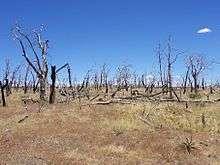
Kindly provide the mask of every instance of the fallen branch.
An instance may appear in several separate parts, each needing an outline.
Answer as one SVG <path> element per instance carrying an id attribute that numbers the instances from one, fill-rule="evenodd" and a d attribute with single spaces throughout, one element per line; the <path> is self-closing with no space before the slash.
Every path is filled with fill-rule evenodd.
<path id="1" fill-rule="evenodd" d="M 18 121 L 18 123 L 20 123 L 27 119 L 28 117 L 29 116 L 25 116 L 25 117 Z"/>
<path id="2" fill-rule="evenodd" d="M 141 121 L 150 126 L 154 126 L 148 121 L 148 119 L 142 115 L 137 115 L 137 116 Z"/>
<path id="3" fill-rule="evenodd" d="M 91 101 L 95 100 L 97 98 L 101 95 L 97 94 L 96 96 L 89 100 Z"/>

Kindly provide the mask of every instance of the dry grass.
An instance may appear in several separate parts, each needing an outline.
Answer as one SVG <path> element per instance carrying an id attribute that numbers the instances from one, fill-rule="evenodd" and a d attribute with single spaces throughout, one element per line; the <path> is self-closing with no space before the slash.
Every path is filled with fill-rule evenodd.
<path id="1" fill-rule="evenodd" d="M 185 110 L 184 105 L 171 103 L 140 103 L 125 105 L 116 104 L 110 105 L 100 105 L 80 106 L 75 102 L 67 104 L 46 105 L 42 112 L 35 111 L 36 105 L 30 105 L 30 112 L 25 112 L 23 108 L 18 95 L 13 95 L 6 99 L 11 104 L 6 108 L 0 108 L 0 164 L 95 164 L 187 164 L 220 164 L 220 143 L 219 139 L 220 121 L 220 111 L 218 104 L 208 105 L 190 105 L 189 112 Z M 189 155 L 180 145 L 185 138 L 192 136 L 197 148 Z M 150 125 L 145 123 L 138 118 L 140 114 L 147 119 Z M 30 116 L 21 123 L 17 122 L 26 115 Z"/>

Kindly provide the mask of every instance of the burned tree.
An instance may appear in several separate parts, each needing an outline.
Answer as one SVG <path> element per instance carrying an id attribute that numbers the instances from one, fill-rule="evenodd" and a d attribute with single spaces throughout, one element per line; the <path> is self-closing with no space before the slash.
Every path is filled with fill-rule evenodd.
<path id="1" fill-rule="evenodd" d="M 118 67 L 117 74 L 117 84 L 120 89 L 126 89 L 124 90 L 128 91 L 130 82 L 130 80 L 132 76 L 130 69 L 131 66 L 129 65 L 124 65 L 120 67 Z"/>
<path id="2" fill-rule="evenodd" d="M 95 72 L 93 78 L 93 82 L 95 90 L 99 90 L 99 81 L 98 74 L 99 73 Z"/>
<path id="3" fill-rule="evenodd" d="M 5 62 L 6 66 L 5 64 L 4 76 L 4 80 L 8 80 L 7 81 L 9 80 L 10 70 L 10 60 L 8 59 L 7 58 Z M 9 85 L 9 82 L 8 85 L 4 88 L 6 88 L 6 96 L 9 96 L 11 93 L 11 89 Z"/>
<path id="4" fill-rule="evenodd" d="M 179 55 L 184 53 L 185 52 L 181 52 L 174 48 L 173 48 L 171 44 L 172 44 L 171 36 L 169 36 L 167 44 L 167 50 L 166 54 L 167 66 L 166 65 L 167 69 L 167 87 L 168 91 L 167 89 L 169 96 L 169 98 L 173 98 L 172 92 L 176 96 L 174 89 L 173 91 L 172 77 L 172 73 L 173 65 L 176 61 Z"/>
<path id="5" fill-rule="evenodd" d="M 161 86 L 165 85 L 164 84 L 163 76 L 162 65 L 162 55 L 161 48 L 161 44 L 159 44 L 158 47 L 157 54 L 159 66 L 159 71 Z"/>
<path id="6" fill-rule="evenodd" d="M 190 67 L 187 67 L 187 71 L 184 79 L 183 90 L 183 94 L 187 93 L 186 92 L 187 86 L 187 82 L 189 75 Z"/>
<path id="7" fill-rule="evenodd" d="M 54 65 L 55 66 L 51 66 L 51 78 L 52 82 L 50 87 L 50 91 L 49 102 L 51 104 L 53 104 L 55 100 L 55 88 L 56 74 L 56 66 Z"/>
<path id="8" fill-rule="evenodd" d="M 28 89 L 28 86 L 27 82 L 30 69 L 30 68 L 29 64 L 26 68 L 26 71 L 24 79 L 24 94 L 26 94 Z"/>
<path id="9" fill-rule="evenodd" d="M 70 89 L 72 89 L 73 85 L 72 87 L 72 83 L 71 70 L 69 63 L 67 66 L 68 77 L 69 85 Z"/>
<path id="10" fill-rule="evenodd" d="M 15 83 L 16 75 L 19 70 L 21 66 L 22 65 L 19 65 L 15 67 L 11 75 L 11 76 L 8 87 L 9 89 L 8 95 L 9 94 L 13 93 L 12 92 L 11 87 L 12 89 L 13 83 L 15 87 Z M 7 89 L 6 88 L 6 90 L 7 90 Z"/>
<path id="11" fill-rule="evenodd" d="M 56 77 L 59 71 L 60 71 L 66 67 L 68 68 L 68 72 L 69 74 L 69 69 L 68 65 L 69 67 L 68 63 L 64 65 L 63 66 L 56 70 L 56 66 L 54 65 L 55 66 L 51 66 L 51 81 L 52 81 L 50 86 L 50 90 L 49 103 L 52 104 L 55 102 L 55 89 Z"/>
<path id="12" fill-rule="evenodd" d="M 37 90 L 39 82 L 37 78 L 33 72 L 31 70 L 30 74 L 31 72 L 32 80 L 32 86 L 33 92 L 34 94 Z"/>
<path id="13" fill-rule="evenodd" d="M 197 93 L 198 95 L 198 82 L 199 76 L 206 68 L 207 67 L 207 63 L 206 63 L 204 58 L 200 55 L 196 54 L 195 55 L 191 55 L 187 57 L 187 64 L 190 69 L 192 80 L 193 78 L 193 89 L 196 95 Z"/>
<path id="14" fill-rule="evenodd" d="M 4 91 L 5 89 L 8 85 L 8 79 L 5 79 L 5 80 L 4 84 L 1 80 L 0 82 L 0 86 L 1 90 L 2 102 L 4 108 L 6 105 L 5 95 Z"/>
<path id="15" fill-rule="evenodd" d="M 45 100 L 46 93 L 47 79 L 48 70 L 47 57 L 47 53 L 49 40 L 43 40 L 42 37 L 41 32 L 33 31 L 29 34 L 24 32 L 19 26 L 16 26 L 13 30 L 13 34 L 15 37 L 15 38 L 19 43 L 22 50 L 22 55 L 25 59 L 28 64 L 33 70 L 36 73 L 39 80 L 40 90 L 40 98 L 41 100 Z M 27 52 L 32 52 L 32 53 L 34 57 L 34 61 L 28 56 Z M 30 49 L 30 51 L 27 50 Z"/>
<path id="16" fill-rule="evenodd" d="M 108 88 L 108 74 L 109 70 L 107 70 L 107 65 L 105 64 L 104 63 L 101 69 L 100 78 L 100 83 L 99 88 L 102 89 L 100 88 L 105 87 L 105 93 L 108 93 L 109 89 Z"/>
<path id="17" fill-rule="evenodd" d="M 204 89 L 205 91 L 205 80 L 206 79 L 202 78 L 202 82 L 201 83 L 203 91 Z"/>
<path id="18" fill-rule="evenodd" d="M 176 60 L 177 58 L 176 54 L 173 59 L 172 57 L 172 53 L 171 42 L 171 37 L 169 37 L 167 45 L 168 52 L 167 53 L 167 78 L 168 88 L 169 98 L 170 98 L 174 97 L 172 95 L 172 66 Z"/>

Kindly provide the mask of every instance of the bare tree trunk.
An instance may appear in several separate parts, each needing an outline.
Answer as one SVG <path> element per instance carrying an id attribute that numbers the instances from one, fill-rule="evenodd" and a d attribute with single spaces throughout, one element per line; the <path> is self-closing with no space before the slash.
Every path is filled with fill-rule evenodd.
<path id="1" fill-rule="evenodd" d="M 213 94 L 213 88 L 211 84 L 210 87 L 210 94 Z"/>
<path id="2" fill-rule="evenodd" d="M 163 79 L 162 66 L 161 53 L 161 47 L 159 43 L 158 51 L 158 55 L 159 69 L 160 76 L 161 86 L 165 85 L 164 84 Z"/>
<path id="3" fill-rule="evenodd" d="M 68 72 L 68 77 L 70 88 L 72 88 L 72 84 L 71 71 L 69 64 L 67 68 Z"/>
<path id="4" fill-rule="evenodd" d="M 3 83 L 0 81 L 0 85 L 2 98 L 2 103 L 3 107 L 6 107 L 6 102 L 5 97 L 4 90 L 8 85 L 8 79 L 6 79 L 5 82 L 5 84 L 1 84 Z"/>
<path id="5" fill-rule="evenodd" d="M 40 88 L 39 86 L 40 94 L 40 98 L 41 100 L 45 100 L 46 94 L 46 78 L 44 76 L 40 76 L 42 77 L 39 77 L 39 82 Z"/>
<path id="6" fill-rule="evenodd" d="M 202 89 L 205 90 L 205 81 L 203 77 L 202 80 Z"/>
<path id="7" fill-rule="evenodd" d="M 170 36 L 168 42 L 167 46 L 168 50 L 167 61 L 167 68 L 168 66 L 167 71 L 167 75 L 168 73 L 167 78 L 168 88 L 169 98 L 173 98 L 172 93 L 172 64 L 174 61 L 172 63 L 171 58 L 171 50 L 172 52 L 171 48 L 172 49 L 170 44 L 171 40 L 171 38 Z"/>
<path id="8" fill-rule="evenodd" d="M 24 80 L 24 94 L 26 94 L 28 89 L 27 85 L 27 81 L 29 72 L 29 64 L 26 69 L 26 72 Z"/>
<path id="9" fill-rule="evenodd" d="M 1 80 L 0 83 L 1 88 L 2 102 L 4 108 L 6 105 L 5 97 L 4 92 L 4 88 L 2 87 Z"/>
<path id="10" fill-rule="evenodd" d="M 168 88 L 169 98 L 173 98 L 172 93 L 172 79 L 171 70 L 171 66 L 172 65 L 168 64 Z"/>
<path id="11" fill-rule="evenodd" d="M 41 53 L 39 55 L 37 52 L 34 43 L 36 40 L 32 40 L 29 36 L 28 34 L 22 32 L 21 28 L 18 25 L 14 30 L 14 34 L 20 45 L 22 49 L 22 55 L 25 59 L 28 64 L 34 71 L 38 77 L 39 78 L 40 90 L 40 98 L 41 100 L 45 100 L 46 92 L 47 78 L 48 70 L 48 66 L 46 57 L 47 55 L 47 51 L 49 40 L 44 40 L 46 41 L 40 40 L 42 39 L 41 34 L 34 31 L 33 34 L 35 36 L 38 42 L 38 47 L 36 48 L 39 48 Z M 35 62 L 31 62 L 33 61 L 27 56 L 26 49 L 28 48 L 24 46 L 24 42 L 27 42 L 34 56 Z M 41 57 L 41 61 L 40 59 Z"/>
<path id="12" fill-rule="evenodd" d="M 7 85 L 6 88 L 6 96 L 9 96 L 11 94 L 11 90 L 10 85 Z"/>
<path id="13" fill-rule="evenodd" d="M 108 85 L 108 78 L 106 74 L 105 79 L 105 93 L 107 94 L 109 90 Z"/>
<path id="14" fill-rule="evenodd" d="M 185 94 L 186 93 L 187 83 L 189 72 L 190 67 L 188 67 L 185 78 L 184 83 L 184 89 L 183 94 Z"/>
<path id="15" fill-rule="evenodd" d="M 194 90 L 195 94 L 198 94 L 198 89 L 197 80 L 197 76 L 195 75 L 193 75 L 194 83 Z"/>
<path id="16" fill-rule="evenodd" d="M 51 66 L 51 77 L 52 83 L 50 87 L 50 90 L 49 103 L 52 104 L 55 102 L 55 89 L 56 75 L 56 66 Z"/>

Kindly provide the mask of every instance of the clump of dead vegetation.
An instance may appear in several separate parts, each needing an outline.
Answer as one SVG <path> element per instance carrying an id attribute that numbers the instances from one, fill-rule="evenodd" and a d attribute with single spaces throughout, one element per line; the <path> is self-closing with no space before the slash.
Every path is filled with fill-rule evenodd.
<path id="1" fill-rule="evenodd" d="M 182 142 L 181 147 L 182 147 L 186 150 L 188 154 L 191 154 L 192 151 L 196 149 L 195 142 L 193 142 L 193 140 L 192 135 L 190 138 L 186 138 L 185 141 Z"/>

